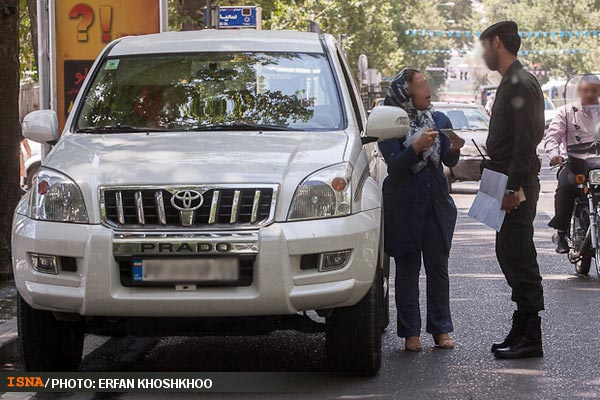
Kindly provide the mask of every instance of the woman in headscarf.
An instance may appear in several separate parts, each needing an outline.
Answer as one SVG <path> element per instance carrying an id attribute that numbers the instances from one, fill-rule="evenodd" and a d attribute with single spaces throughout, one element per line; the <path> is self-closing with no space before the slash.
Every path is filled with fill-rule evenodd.
<path id="1" fill-rule="evenodd" d="M 431 334 L 437 347 L 447 349 L 454 348 L 454 341 L 449 335 L 453 330 L 449 304 L 448 260 L 457 214 L 455 205 L 449 194 L 447 181 L 443 169 L 443 164 L 450 167 L 457 164 L 464 141 L 457 137 L 449 138 L 439 129 L 452 129 L 451 122 L 444 114 L 434 111 L 431 102 L 431 89 L 424 75 L 414 69 L 406 69 L 401 71 L 393 80 L 383 104 L 404 108 L 410 119 L 410 128 L 405 138 L 384 141 L 378 144 L 388 166 L 388 176 L 383 185 L 385 240 L 386 253 L 395 258 L 396 269 L 395 294 L 398 318 L 398 335 L 405 338 L 405 350 L 412 351 L 421 351 L 420 337 L 421 321 L 419 302 L 419 278 L 422 256 L 427 276 L 427 318 L 426 331 Z"/>

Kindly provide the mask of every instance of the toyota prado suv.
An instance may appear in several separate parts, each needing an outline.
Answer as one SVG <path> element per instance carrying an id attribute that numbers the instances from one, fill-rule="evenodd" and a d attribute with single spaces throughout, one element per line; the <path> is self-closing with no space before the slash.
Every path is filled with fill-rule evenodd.
<path id="1" fill-rule="evenodd" d="M 14 273 L 18 292 L 18 323 L 23 365 L 29 371 L 75 370 L 81 362 L 84 334 L 115 335 L 207 335 L 216 333 L 266 334 L 276 329 L 325 332 L 328 363 L 333 370 L 375 374 L 380 366 L 381 333 L 388 323 L 388 259 L 382 252 L 381 162 L 352 74 L 338 45 L 329 35 L 280 31 L 204 31 L 121 38 L 107 46 L 91 68 L 60 136 L 55 113 L 46 109 L 27 115 L 22 127 L 27 138 L 53 145 L 30 192 L 20 202 L 15 212 L 12 244 Z M 389 122 L 397 127 L 404 117 Z"/>

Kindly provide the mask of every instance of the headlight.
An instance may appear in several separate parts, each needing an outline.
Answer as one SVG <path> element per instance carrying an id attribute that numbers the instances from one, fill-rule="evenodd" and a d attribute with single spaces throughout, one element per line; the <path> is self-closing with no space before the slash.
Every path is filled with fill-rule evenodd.
<path id="1" fill-rule="evenodd" d="M 352 172 L 352 165 L 348 163 L 340 163 L 323 169 L 316 172 L 305 179 L 298 187 L 295 193 L 288 215 L 288 220 L 301 220 L 323 218 L 347 215 L 352 212 L 351 182 Z"/>
<path id="2" fill-rule="evenodd" d="M 67 177 L 57 172 L 46 169 L 41 169 L 31 191 L 29 214 L 29 218 L 40 220 L 62 222 L 87 223 L 88 218 L 82 194 L 78 186 L 71 180 Z"/>
<path id="3" fill-rule="evenodd" d="M 592 184 L 599 185 L 600 183 L 600 169 L 596 169 L 589 172 L 589 182 Z"/>

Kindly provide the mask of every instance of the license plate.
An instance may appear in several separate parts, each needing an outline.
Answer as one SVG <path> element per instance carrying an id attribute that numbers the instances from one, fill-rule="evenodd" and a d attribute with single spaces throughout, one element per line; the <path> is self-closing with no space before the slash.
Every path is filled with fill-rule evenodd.
<path id="1" fill-rule="evenodd" d="M 218 258 L 196 258 L 190 259 L 186 258 L 164 259 L 139 259 L 133 260 L 132 267 L 132 271 L 133 281 L 138 283 L 143 282 L 172 282 L 176 283 L 211 282 L 233 282 L 239 280 L 239 262 L 238 258 L 224 257 Z"/>

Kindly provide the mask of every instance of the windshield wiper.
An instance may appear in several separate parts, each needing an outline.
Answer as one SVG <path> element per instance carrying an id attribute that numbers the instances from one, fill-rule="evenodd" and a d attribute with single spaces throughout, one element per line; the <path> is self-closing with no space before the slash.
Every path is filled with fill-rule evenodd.
<path id="1" fill-rule="evenodd" d="M 214 130 L 247 131 L 300 131 L 300 129 L 290 127 L 285 125 L 275 124 L 260 124 L 240 122 L 234 122 L 236 123 L 213 124 L 204 125 L 190 128 L 187 130 L 194 131 L 210 131 Z"/>
<path id="2" fill-rule="evenodd" d="M 78 128 L 76 132 L 83 133 L 121 133 L 144 132 L 163 132 L 168 131 L 164 129 L 152 128 L 137 127 L 128 125 L 116 125 L 112 126 L 103 126 L 82 128 Z"/>

